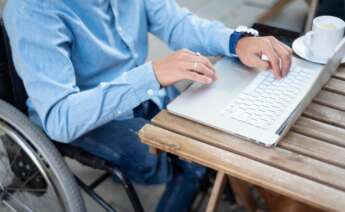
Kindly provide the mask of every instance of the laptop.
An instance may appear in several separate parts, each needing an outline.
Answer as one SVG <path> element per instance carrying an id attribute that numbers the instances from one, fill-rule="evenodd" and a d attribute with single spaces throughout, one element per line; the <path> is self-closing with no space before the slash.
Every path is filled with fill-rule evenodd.
<path id="1" fill-rule="evenodd" d="M 243 138 L 250 141 L 269 147 L 275 146 L 283 137 L 313 99 L 336 71 L 342 60 L 345 54 L 345 39 L 342 40 L 332 57 L 328 61 L 326 65 L 321 65 L 309 62 L 293 56 L 291 68 L 288 75 L 281 80 L 276 80 L 271 72 L 259 70 L 251 70 L 245 67 L 236 60 L 228 58 L 219 61 L 215 66 L 218 76 L 218 80 L 211 85 L 203 85 L 198 83 L 194 83 L 166 107 L 169 112 L 220 130 Z"/>

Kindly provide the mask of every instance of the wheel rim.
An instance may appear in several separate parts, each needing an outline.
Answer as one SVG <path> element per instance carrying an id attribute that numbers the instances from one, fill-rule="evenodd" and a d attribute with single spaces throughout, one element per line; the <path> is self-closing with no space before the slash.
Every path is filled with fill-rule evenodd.
<path id="1" fill-rule="evenodd" d="M 56 186 L 52 183 L 54 175 L 52 174 L 48 164 L 45 163 L 43 159 L 27 141 L 13 129 L 0 120 L 0 211 L 9 211 L 13 212 L 26 211 L 47 211 L 51 212 L 58 211 L 67 211 L 64 206 L 63 199 Z"/>

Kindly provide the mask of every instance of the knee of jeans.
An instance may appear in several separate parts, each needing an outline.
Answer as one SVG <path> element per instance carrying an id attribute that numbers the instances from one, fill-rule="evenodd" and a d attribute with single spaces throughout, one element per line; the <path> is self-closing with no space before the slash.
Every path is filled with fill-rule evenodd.
<path id="1" fill-rule="evenodd" d="M 163 153 L 158 156 L 149 157 L 139 163 L 136 164 L 135 170 L 132 170 L 129 174 L 134 182 L 147 185 L 157 184 L 161 184 L 169 182 L 172 178 L 173 173 L 172 164 L 170 158 L 168 158 L 166 153 Z"/>
<path id="2" fill-rule="evenodd" d="M 194 177 L 199 179 L 203 179 L 206 174 L 207 168 L 203 166 L 198 164 L 185 161 L 181 160 L 179 160 L 178 163 L 178 165 L 182 170 L 185 175 L 190 175 L 188 176 Z"/>

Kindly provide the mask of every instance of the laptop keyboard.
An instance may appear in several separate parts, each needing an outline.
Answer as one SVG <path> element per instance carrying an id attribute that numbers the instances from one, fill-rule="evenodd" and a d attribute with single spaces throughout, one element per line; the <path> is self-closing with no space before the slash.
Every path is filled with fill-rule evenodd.
<path id="1" fill-rule="evenodd" d="M 265 129 L 269 128 L 280 116 L 291 102 L 296 98 L 298 94 L 305 85 L 311 83 L 311 81 L 315 75 L 308 69 L 296 66 L 291 68 L 290 71 L 286 77 L 280 80 L 275 79 L 272 73 L 266 72 L 261 73 L 247 86 L 245 90 L 230 103 L 225 108 L 221 113 L 222 116 L 242 121 L 254 126 Z"/>

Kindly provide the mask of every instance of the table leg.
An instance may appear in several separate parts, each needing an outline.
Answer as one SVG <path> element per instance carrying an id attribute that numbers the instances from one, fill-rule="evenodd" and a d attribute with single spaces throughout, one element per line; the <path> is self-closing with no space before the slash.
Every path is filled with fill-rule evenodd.
<path id="1" fill-rule="evenodd" d="M 269 211 L 274 212 L 325 212 L 325 211 L 313 207 L 297 201 L 274 192 L 260 187 L 256 187 L 260 194 L 263 198 L 266 204 Z"/>
<path id="2" fill-rule="evenodd" d="M 228 175 L 229 182 L 235 195 L 237 203 L 243 206 L 246 210 L 247 211 L 253 212 L 257 210 L 257 206 L 254 199 L 252 195 L 252 190 L 253 186 L 252 185 L 248 183 L 233 177 L 229 176 Z"/>
<path id="3" fill-rule="evenodd" d="M 224 189 L 227 180 L 226 176 L 223 171 L 218 171 L 217 174 L 215 182 L 213 186 L 209 201 L 207 207 L 206 212 L 215 212 L 217 209 L 219 201 Z"/>

